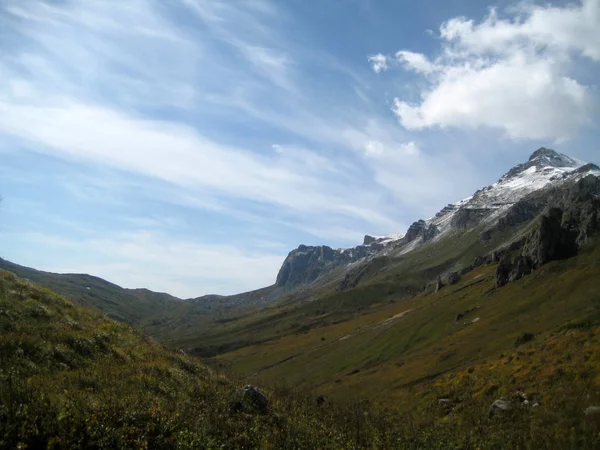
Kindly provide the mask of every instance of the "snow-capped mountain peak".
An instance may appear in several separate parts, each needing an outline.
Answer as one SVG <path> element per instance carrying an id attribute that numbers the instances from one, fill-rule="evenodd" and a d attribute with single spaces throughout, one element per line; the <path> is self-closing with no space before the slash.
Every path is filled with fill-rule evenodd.
<path id="1" fill-rule="evenodd" d="M 585 164 L 584 162 L 579 160 L 557 152 L 551 149 L 541 147 L 532 154 L 529 159 L 529 162 L 536 161 L 536 164 L 543 167 L 549 166 L 554 167 L 567 167 L 576 168 Z"/>
<path id="2" fill-rule="evenodd" d="M 499 181 L 514 177 L 525 172 L 529 174 L 535 173 L 538 170 L 531 170 L 532 166 L 537 169 L 554 168 L 562 171 L 575 169 L 584 165 L 586 163 L 579 160 L 557 152 L 551 149 L 542 147 L 532 153 L 532 154 L 527 162 L 517 165 L 508 171 Z"/>
<path id="3" fill-rule="evenodd" d="M 529 193 L 542 189 L 551 184 L 560 183 L 566 180 L 584 176 L 589 173 L 599 175 L 597 166 L 579 160 L 547 148 L 541 147 L 530 156 L 527 162 L 519 164 L 513 167 L 496 182 L 475 192 L 473 196 L 462 201 L 448 206 L 443 209 L 433 218 L 427 221 L 429 225 L 435 225 L 440 232 L 440 236 L 455 226 L 457 221 L 461 221 L 456 213 L 462 210 L 464 215 L 479 216 L 481 221 L 490 221 L 495 219 L 504 211 Z"/>
<path id="4" fill-rule="evenodd" d="M 412 223 L 405 234 L 378 236 L 365 235 L 363 244 L 355 247 L 334 249 L 326 246 L 301 246 L 291 252 L 286 259 L 278 275 L 276 285 L 288 288 L 310 283 L 316 280 L 322 275 L 340 267 L 345 267 L 346 272 L 365 261 L 381 256 L 407 254 L 423 244 L 440 240 L 450 232 L 461 232 L 483 225 L 490 226 L 502 217 L 512 206 L 531 193 L 552 186 L 558 186 L 567 181 L 576 181 L 589 175 L 600 176 L 600 168 L 594 164 L 581 161 L 547 148 L 542 147 L 534 152 L 527 161 L 512 168 L 496 182 L 477 191 L 473 195 L 453 204 L 448 204 L 433 217 L 426 220 L 418 220 Z"/>

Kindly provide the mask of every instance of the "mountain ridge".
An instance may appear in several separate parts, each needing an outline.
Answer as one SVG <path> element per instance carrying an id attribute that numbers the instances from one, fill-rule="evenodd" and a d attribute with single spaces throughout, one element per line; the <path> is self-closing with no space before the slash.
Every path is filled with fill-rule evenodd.
<path id="1" fill-rule="evenodd" d="M 412 223 L 406 233 L 379 237 L 366 235 L 362 244 L 351 248 L 333 249 L 327 246 L 299 246 L 288 254 L 278 274 L 276 285 L 288 289 L 292 289 L 315 282 L 323 275 L 344 265 L 350 265 L 388 254 L 399 249 L 401 255 L 413 250 L 419 245 L 440 238 L 447 233 L 457 229 L 466 229 L 477 224 L 486 223 L 493 224 L 514 205 L 528 194 L 565 181 L 580 179 L 589 174 L 600 176 L 600 168 L 592 163 L 586 163 L 548 148 L 542 147 L 532 153 L 527 162 L 518 164 L 508 171 L 496 182 L 476 191 L 473 195 L 455 203 L 449 204 L 429 219 L 420 219 Z"/>

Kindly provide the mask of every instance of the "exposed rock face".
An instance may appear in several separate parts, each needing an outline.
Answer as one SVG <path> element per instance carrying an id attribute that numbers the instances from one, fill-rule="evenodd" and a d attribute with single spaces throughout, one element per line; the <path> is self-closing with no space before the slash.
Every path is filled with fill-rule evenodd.
<path id="1" fill-rule="evenodd" d="M 310 246 L 301 245 L 297 249 L 292 251 L 285 260 L 278 274 L 276 282 L 276 286 L 295 286 L 304 283 L 309 283 L 316 280 L 326 266 L 336 261 L 340 263 L 345 260 L 344 255 L 327 246 Z"/>
<path id="2" fill-rule="evenodd" d="M 457 272 L 449 272 L 442 277 L 442 283 L 449 285 L 453 285 L 455 284 L 459 281 L 460 277 L 459 273 Z"/>
<path id="3" fill-rule="evenodd" d="M 555 189 L 548 192 L 534 194 L 524 201 L 518 211 L 526 211 L 525 215 L 529 215 L 543 204 L 547 208 L 546 212 L 541 215 L 536 227 L 529 235 L 505 248 L 492 253 L 490 260 L 494 260 L 499 253 L 505 254 L 496 270 L 496 287 L 500 287 L 510 281 L 514 281 L 530 273 L 536 268 L 552 260 L 569 258 L 577 253 L 579 247 L 600 232 L 600 178 L 590 175 L 563 189 Z M 513 263 L 507 253 L 520 249 L 520 253 Z M 515 222 L 503 222 L 508 226 L 512 226 Z"/>
<path id="4" fill-rule="evenodd" d="M 526 275 L 529 275 L 533 269 L 532 261 L 529 257 L 525 256 L 518 256 L 512 266 L 508 275 L 508 281 L 515 281 L 521 278 Z"/>
<path id="5" fill-rule="evenodd" d="M 481 256 L 477 256 L 474 260 L 472 266 L 474 268 L 481 266 L 481 265 L 485 264 L 485 258 Z"/>
<path id="6" fill-rule="evenodd" d="M 480 223 L 483 218 L 487 217 L 491 213 L 490 209 L 483 208 L 479 209 L 471 208 L 464 208 L 457 211 L 452 218 L 451 222 L 451 226 L 455 229 L 459 229 L 463 230 L 468 229 Z"/>
<path id="7" fill-rule="evenodd" d="M 542 216 L 538 227 L 532 234 L 523 251 L 523 254 L 530 257 L 535 268 L 554 259 L 564 259 L 573 256 L 577 253 L 576 234 L 562 227 L 562 223 L 563 211 L 558 208 L 551 208 L 548 213 Z"/>
<path id="8" fill-rule="evenodd" d="M 411 224 L 405 236 L 406 242 L 410 242 L 414 240 L 423 234 L 427 226 L 425 220 L 420 220 Z"/>
<path id="9" fill-rule="evenodd" d="M 512 267 L 512 263 L 511 258 L 507 255 L 502 258 L 499 263 L 496 269 L 495 276 L 495 287 L 498 288 L 504 286 L 509 280 L 509 275 L 511 271 Z"/>
<path id="10" fill-rule="evenodd" d="M 473 265 L 469 265 L 469 266 L 464 267 L 459 271 L 459 275 L 461 276 L 466 274 L 470 272 L 474 269 L 474 267 Z"/>
<path id="11" fill-rule="evenodd" d="M 327 246 L 309 246 L 301 245 L 296 249 L 290 252 L 286 258 L 277 276 L 276 285 L 279 287 L 292 288 L 304 284 L 309 284 L 315 281 L 322 275 L 340 266 L 349 264 L 374 255 L 385 247 L 386 238 L 375 238 L 371 236 L 365 236 L 365 240 L 368 244 L 362 245 L 347 249 L 333 249 Z"/>
<path id="12" fill-rule="evenodd" d="M 362 278 L 368 275 L 372 275 L 385 268 L 388 263 L 389 265 L 389 258 L 385 257 L 377 257 L 372 259 L 355 270 L 349 271 L 339 285 L 339 290 L 345 290 L 356 287 L 358 285 Z"/>
<path id="13" fill-rule="evenodd" d="M 498 220 L 497 229 L 501 231 L 509 227 L 514 226 L 533 219 L 540 213 L 544 206 L 537 203 L 537 204 L 531 201 L 521 200 L 513 205 L 508 211 L 504 217 L 502 217 Z"/>
<path id="14" fill-rule="evenodd" d="M 404 242 L 408 243 L 413 241 L 418 238 L 422 238 L 423 242 L 429 241 L 439 234 L 439 230 L 436 225 L 429 225 L 423 220 L 419 220 L 411 224 L 404 238 Z"/>

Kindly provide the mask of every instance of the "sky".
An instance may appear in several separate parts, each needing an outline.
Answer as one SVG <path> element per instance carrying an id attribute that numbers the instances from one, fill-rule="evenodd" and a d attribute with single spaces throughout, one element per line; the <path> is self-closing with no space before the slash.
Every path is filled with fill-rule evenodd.
<path id="1" fill-rule="evenodd" d="M 93 274 L 129 288 L 144 287 L 186 298 L 209 294 L 232 294 L 272 284 L 287 253 L 301 244 L 346 247 L 361 244 L 364 235 L 403 233 L 414 220 L 431 217 L 446 204 L 456 202 L 495 180 L 542 145 L 587 161 L 599 162 L 600 0 L 537 2 L 448 0 L 110 0 L 0 0 L 0 220 L 0 257 L 42 270 Z"/>

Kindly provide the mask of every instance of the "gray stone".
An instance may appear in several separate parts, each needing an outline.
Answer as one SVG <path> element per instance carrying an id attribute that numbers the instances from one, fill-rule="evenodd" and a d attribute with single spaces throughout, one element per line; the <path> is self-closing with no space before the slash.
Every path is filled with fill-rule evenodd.
<path id="1" fill-rule="evenodd" d="M 508 281 L 515 281 L 531 273 L 533 269 L 533 265 L 531 259 L 526 256 L 518 256 L 512 266 L 508 275 Z"/>
<path id="2" fill-rule="evenodd" d="M 456 284 L 459 281 L 460 277 L 458 272 L 449 272 L 443 276 L 442 281 L 443 284 L 452 285 Z"/>
<path id="3" fill-rule="evenodd" d="M 462 268 L 459 272 L 460 277 L 461 276 L 466 274 L 472 271 L 474 267 L 471 265 L 472 266 L 467 266 Z"/>
<path id="4" fill-rule="evenodd" d="M 600 406 L 589 406 L 589 407 L 585 409 L 584 413 L 586 416 L 591 415 L 596 415 L 600 414 Z"/>
<path id="5" fill-rule="evenodd" d="M 493 402 L 493 403 L 490 408 L 489 415 L 491 418 L 495 413 L 500 412 L 507 411 L 511 409 L 511 404 L 507 401 L 503 399 L 498 399 Z"/>
<path id="6" fill-rule="evenodd" d="M 509 280 L 509 275 L 512 268 L 512 262 L 510 256 L 506 255 L 500 260 L 495 272 L 495 287 L 498 288 L 504 286 Z"/>
<path id="7" fill-rule="evenodd" d="M 246 385 L 243 390 L 243 398 L 242 403 L 245 411 L 251 413 L 262 414 L 266 414 L 269 410 L 269 402 L 267 398 L 264 393 L 257 388 L 250 385 Z"/>
<path id="8" fill-rule="evenodd" d="M 485 264 L 485 258 L 481 256 L 477 256 L 474 260 L 472 266 L 474 268 L 478 267 L 484 264 Z"/>
<path id="9" fill-rule="evenodd" d="M 473 227 L 477 225 L 493 211 L 491 209 L 483 208 L 460 208 L 454 215 L 451 220 L 451 227 L 454 229 L 465 230 Z"/>
<path id="10" fill-rule="evenodd" d="M 490 230 L 486 230 L 480 233 L 480 241 L 485 242 L 491 240 L 492 236 L 492 231 Z"/>

